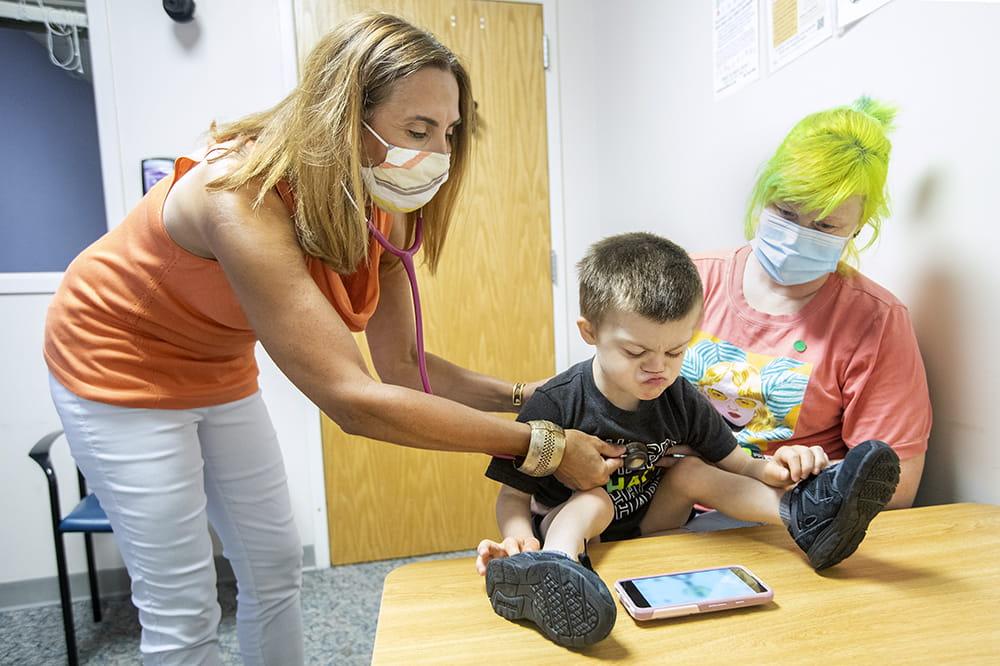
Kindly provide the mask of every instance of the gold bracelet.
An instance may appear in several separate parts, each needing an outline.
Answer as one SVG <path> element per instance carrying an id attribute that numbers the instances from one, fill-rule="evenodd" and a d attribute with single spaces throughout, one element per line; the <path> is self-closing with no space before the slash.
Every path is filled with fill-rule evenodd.
<path id="1" fill-rule="evenodd" d="M 527 422 L 531 429 L 531 435 L 528 451 L 522 463 L 515 469 L 532 477 L 540 477 L 549 475 L 556 471 L 562 461 L 565 450 L 565 434 L 563 428 L 549 421 L 540 420 Z"/>
<path id="2" fill-rule="evenodd" d="M 519 382 L 513 385 L 512 396 L 512 403 L 514 407 L 519 407 L 522 405 L 523 391 L 526 384 Z"/>

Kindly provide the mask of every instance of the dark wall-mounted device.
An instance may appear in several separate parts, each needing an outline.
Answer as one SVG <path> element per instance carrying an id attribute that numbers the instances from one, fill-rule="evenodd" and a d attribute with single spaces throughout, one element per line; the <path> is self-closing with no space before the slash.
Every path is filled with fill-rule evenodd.
<path id="1" fill-rule="evenodd" d="M 163 0 L 162 4 L 165 11 L 172 20 L 179 22 L 186 22 L 190 21 L 194 18 L 195 6 L 194 0 Z"/>

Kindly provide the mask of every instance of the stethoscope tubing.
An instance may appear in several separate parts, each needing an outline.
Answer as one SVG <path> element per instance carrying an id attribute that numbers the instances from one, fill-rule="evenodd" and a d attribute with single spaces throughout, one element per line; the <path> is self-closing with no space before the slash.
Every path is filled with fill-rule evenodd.
<path id="1" fill-rule="evenodd" d="M 428 394 L 432 393 L 427 371 L 423 332 L 422 313 L 418 283 L 415 268 L 414 258 L 422 243 L 423 220 L 422 213 L 418 213 L 416 219 L 414 239 L 410 247 L 404 250 L 393 245 L 375 226 L 371 221 L 367 219 L 367 226 L 377 241 L 384 249 L 400 259 L 406 272 L 411 289 L 411 293 L 414 310 L 414 320 L 420 377 L 424 391 Z"/>
<path id="2" fill-rule="evenodd" d="M 423 218 L 422 213 L 417 214 L 413 244 L 406 250 L 394 246 L 374 225 L 369 218 L 367 222 L 367 226 L 377 241 L 384 249 L 400 259 L 403 265 L 409 281 L 414 309 L 414 317 L 419 368 L 421 380 L 424 391 L 428 394 L 433 394 L 427 372 L 423 333 L 422 314 L 417 277 L 415 269 L 414 258 L 422 243 Z M 513 455 L 491 454 L 496 457 L 512 459 Z"/>

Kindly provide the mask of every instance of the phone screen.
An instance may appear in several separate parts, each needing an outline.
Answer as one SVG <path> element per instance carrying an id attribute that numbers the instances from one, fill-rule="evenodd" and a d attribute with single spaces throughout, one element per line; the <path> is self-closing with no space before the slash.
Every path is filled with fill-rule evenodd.
<path id="1" fill-rule="evenodd" d="M 632 597 L 637 605 L 645 607 L 667 606 L 686 603 L 695 603 L 711 599 L 737 597 L 765 591 L 757 582 L 739 569 L 721 568 L 708 570 L 640 578 L 629 581 L 640 594 L 642 598 Z"/>

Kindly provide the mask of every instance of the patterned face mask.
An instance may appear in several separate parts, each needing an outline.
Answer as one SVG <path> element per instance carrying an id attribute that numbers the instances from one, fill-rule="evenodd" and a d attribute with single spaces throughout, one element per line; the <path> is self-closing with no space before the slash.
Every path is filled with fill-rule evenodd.
<path id="1" fill-rule="evenodd" d="M 361 168 L 362 176 L 369 195 L 378 207 L 390 212 L 409 212 L 420 208 L 432 199 L 440 187 L 448 178 L 450 163 L 450 154 L 413 150 L 390 145 L 367 124 L 363 122 L 364 127 L 388 149 L 385 159 L 380 165 Z"/>
<path id="2" fill-rule="evenodd" d="M 809 229 L 789 221 L 765 208 L 761 215 L 755 238 L 749 242 L 756 257 L 764 269 L 775 282 L 782 285 L 804 284 L 836 270 L 840 258 L 849 238 Z"/>

